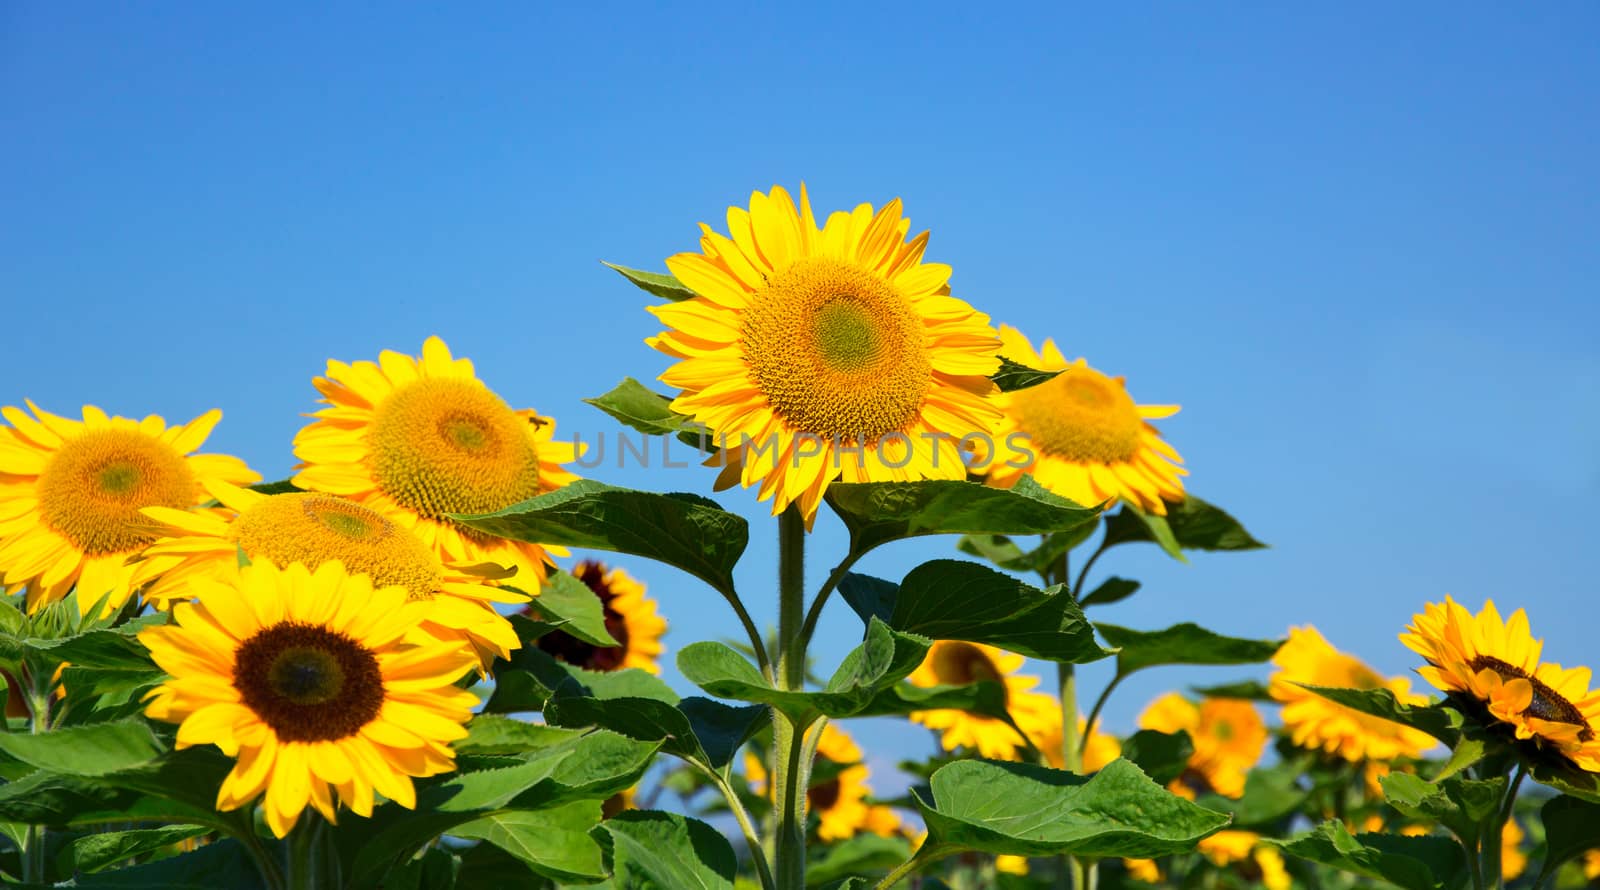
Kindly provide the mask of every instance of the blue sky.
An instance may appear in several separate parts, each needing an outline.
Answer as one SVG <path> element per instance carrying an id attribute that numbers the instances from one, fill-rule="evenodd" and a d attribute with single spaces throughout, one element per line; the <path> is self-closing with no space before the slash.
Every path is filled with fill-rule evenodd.
<path id="1" fill-rule="evenodd" d="M 1234 511 L 1273 550 L 1171 563 L 1152 548 L 1126 548 L 1101 566 L 1147 583 L 1139 597 L 1104 610 L 1107 621 L 1150 628 L 1192 619 L 1229 633 L 1269 636 L 1306 622 L 1389 673 L 1415 664 L 1395 637 L 1414 610 L 1443 595 L 1527 607 L 1553 661 L 1596 663 L 1592 505 L 1600 489 L 1600 116 L 1599 7 L 1581 3 L 1308 7 L 1259 4 L 1010 7 L 1004 16 L 967 4 L 809 4 L 776 10 L 625 5 L 228 8 L 202 4 L 63 6 L 0 5 L 0 295 L 7 366 L 0 400 L 185 419 L 216 405 L 227 414 L 211 443 L 279 479 L 326 358 L 362 359 L 440 334 L 513 404 L 556 415 L 562 433 L 616 430 L 582 401 L 629 375 L 649 380 L 667 365 L 641 341 L 657 330 L 645 297 L 598 264 L 603 259 L 654 269 L 756 188 L 807 181 L 819 210 L 903 197 L 915 228 L 933 230 L 929 259 L 953 264 L 955 292 L 991 314 L 1127 380 L 1135 399 L 1185 406 L 1161 428 L 1190 461 L 1191 490 Z M 674 571 L 630 562 L 677 624 L 669 644 L 738 632 L 715 596 Z M 719 496 L 755 522 L 742 582 L 759 619 L 769 620 L 773 524 L 747 491 Z M 1165 687 L 1237 679 L 1251 672 L 1162 670 L 1128 683 L 1107 713 L 1117 731 Z M 599 477 L 645 488 L 706 491 L 709 470 L 636 468 Z M 950 548 L 937 539 L 900 545 L 869 558 L 862 570 L 892 578 Z M 921 732 L 878 722 L 860 729 L 885 761 L 928 748 Z M 824 621 L 819 653 L 832 664 L 859 636 L 859 624 L 841 604 Z M 812 576 L 819 581 L 843 542 L 825 519 L 813 545 Z"/>

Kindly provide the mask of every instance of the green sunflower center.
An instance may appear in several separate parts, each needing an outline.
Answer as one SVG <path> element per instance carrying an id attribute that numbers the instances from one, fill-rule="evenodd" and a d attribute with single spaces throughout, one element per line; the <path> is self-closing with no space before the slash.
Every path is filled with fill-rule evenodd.
<path id="1" fill-rule="evenodd" d="M 83 552 L 91 555 L 117 553 L 140 549 L 158 538 L 154 524 L 138 511 L 149 506 L 184 508 L 194 505 L 197 488 L 196 479 L 185 458 L 172 447 L 144 433 L 134 430 L 94 429 L 63 443 L 43 468 L 38 481 L 40 508 L 45 523 Z"/>
<path id="2" fill-rule="evenodd" d="M 1533 689 L 1532 699 L 1524 713 L 1542 720 L 1575 725 L 1583 727 L 1580 738 L 1587 740 L 1593 736 L 1587 720 L 1579 709 L 1558 692 L 1523 670 L 1491 656 L 1480 655 L 1470 660 L 1469 665 L 1473 671 L 1491 670 L 1504 680 L 1521 679 L 1528 681 Z"/>
<path id="3" fill-rule="evenodd" d="M 352 736 L 379 714 L 385 695 L 381 670 L 373 653 L 347 636 L 317 625 L 295 622 L 283 622 L 254 634 L 236 651 L 233 683 L 245 704 L 274 731 L 280 741 L 331 741 Z"/>
<path id="4" fill-rule="evenodd" d="M 282 568 L 299 561 L 313 568 L 335 559 L 343 563 L 349 572 L 372 575 L 374 586 L 403 585 L 411 599 L 430 599 L 438 592 L 443 572 L 437 557 L 421 540 L 372 509 L 334 495 L 307 492 L 273 495 L 244 510 L 232 525 L 232 536 L 250 559 L 265 559 Z"/>
<path id="5" fill-rule="evenodd" d="M 1042 384 L 1011 393 L 1009 398 L 1019 429 L 1029 435 L 1032 444 L 1045 453 L 1075 462 L 1108 464 L 1130 462 L 1139 452 L 1144 425 L 1135 403 L 1118 382 L 1091 368 L 1072 366 Z"/>

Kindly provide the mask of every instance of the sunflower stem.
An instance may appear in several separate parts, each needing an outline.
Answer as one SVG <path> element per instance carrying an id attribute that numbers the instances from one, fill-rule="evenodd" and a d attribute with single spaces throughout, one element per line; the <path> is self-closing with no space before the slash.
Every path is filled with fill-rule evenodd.
<path id="1" fill-rule="evenodd" d="M 723 795 L 726 802 L 737 821 L 748 845 L 751 858 L 756 870 L 763 890 L 776 890 L 773 877 L 759 835 L 749 812 L 732 787 L 721 773 L 702 764 L 696 763 Z"/>
<path id="2" fill-rule="evenodd" d="M 1083 751 L 1078 728 L 1078 709 L 1075 666 L 1069 662 L 1058 663 L 1058 693 L 1061 711 L 1061 756 L 1064 769 L 1075 774 L 1082 774 Z M 1091 882 L 1093 866 L 1082 863 L 1069 855 L 1063 855 L 1057 885 L 1064 890 L 1070 886 L 1073 890 L 1086 890 Z M 1076 591 L 1071 588 L 1069 553 L 1063 552 L 1043 575 L 1046 586 L 1057 584 L 1063 585 L 1065 595 L 1076 597 Z"/>
<path id="3" fill-rule="evenodd" d="M 288 890 L 315 890 L 319 885 L 316 857 L 320 830 L 320 820 L 308 812 L 289 833 L 286 847 L 287 859 L 286 878 Z"/>
<path id="4" fill-rule="evenodd" d="M 775 769 L 773 778 L 778 821 L 775 842 L 775 879 L 778 890 L 803 890 L 805 883 L 805 811 L 808 765 L 803 756 L 806 725 L 796 723 L 775 709 L 774 716 Z M 787 690 L 803 689 L 805 681 L 805 658 L 801 632 L 804 614 L 804 571 L 805 523 L 798 507 L 792 503 L 779 517 L 779 580 L 778 687 Z"/>
<path id="5" fill-rule="evenodd" d="M 1492 822 L 1486 827 L 1490 830 L 1483 832 L 1480 842 L 1483 860 L 1482 879 L 1488 887 L 1503 887 L 1502 867 L 1504 827 L 1512 816 L 1516 796 L 1526 773 L 1526 766 L 1520 762 L 1508 786 L 1502 806 L 1498 808 Z"/>
<path id="6" fill-rule="evenodd" d="M 23 667 L 24 677 L 30 687 L 27 696 L 30 734 L 43 734 L 49 729 L 53 687 L 50 670 L 32 671 L 25 663 Z M 26 834 L 26 845 L 20 850 L 23 881 L 41 884 L 45 883 L 46 863 L 46 828 L 42 825 L 29 825 Z"/>

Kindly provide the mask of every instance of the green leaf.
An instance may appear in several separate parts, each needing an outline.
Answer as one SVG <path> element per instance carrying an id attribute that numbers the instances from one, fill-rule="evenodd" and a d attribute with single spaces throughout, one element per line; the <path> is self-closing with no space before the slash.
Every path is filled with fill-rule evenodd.
<path id="1" fill-rule="evenodd" d="M 1146 729 L 1135 732 L 1122 743 L 1122 756 L 1139 767 L 1157 784 L 1165 786 L 1183 774 L 1195 749 L 1192 740 L 1187 732 L 1182 730 L 1172 734 Z"/>
<path id="2" fill-rule="evenodd" d="M 648 435 L 675 435 L 682 441 L 708 452 L 716 450 L 709 429 L 688 416 L 671 409 L 672 398 L 650 389 L 632 377 L 627 377 L 605 395 L 583 401 L 598 408 L 626 426 Z"/>
<path id="3" fill-rule="evenodd" d="M 1139 590 L 1141 586 L 1139 582 L 1114 576 L 1108 578 L 1086 596 L 1082 597 L 1080 604 L 1084 607 L 1095 605 L 1108 605 L 1125 599 Z"/>
<path id="4" fill-rule="evenodd" d="M 604 604 L 589 586 L 568 573 L 557 570 L 550 572 L 547 582 L 539 588 L 537 596 L 529 603 L 530 610 L 552 623 L 558 624 L 561 631 L 592 645 L 604 648 L 616 647 L 622 645 L 607 629 Z"/>
<path id="5" fill-rule="evenodd" d="M 1129 761 L 1119 758 L 1089 778 L 1028 764 L 972 760 L 957 761 L 941 768 L 931 777 L 932 805 L 913 790 L 914 798 L 928 826 L 928 840 L 940 856 L 968 848 L 991 853 L 1030 856 L 1066 854 L 1094 857 L 1148 858 L 1192 850 L 1200 840 L 1228 824 L 1228 817 L 1199 807 L 1164 790 Z"/>
<path id="6" fill-rule="evenodd" d="M 1043 536 L 1038 547 L 1026 552 L 1007 536 L 991 534 L 971 534 L 963 536 L 956 546 L 963 552 L 983 558 L 1003 569 L 1037 574 L 1049 571 L 1060 561 L 1061 557 L 1092 536 L 1098 527 L 1097 522 L 1085 522 L 1072 530 Z"/>
<path id="7" fill-rule="evenodd" d="M 698 697 L 684 699 L 676 705 L 651 699 L 627 698 L 600 699 L 586 696 L 564 696 L 559 694 L 546 706 L 545 719 L 558 726 L 599 726 L 637 740 L 660 742 L 664 752 L 699 763 L 716 770 L 727 764 L 740 746 L 770 721 L 770 709 L 761 706 L 735 707 Z"/>
<path id="8" fill-rule="evenodd" d="M 1310 793 L 1299 786 L 1299 780 L 1307 764 L 1300 762 L 1286 762 L 1269 767 L 1257 767 L 1247 775 L 1244 792 L 1241 798 L 1233 800 L 1214 794 L 1202 796 L 1196 803 L 1209 809 L 1232 812 L 1234 819 L 1233 828 L 1261 828 L 1273 826 L 1285 817 L 1297 811 Z"/>
<path id="9" fill-rule="evenodd" d="M 567 743 L 583 735 L 581 731 L 531 723 L 495 714 L 482 713 L 474 716 L 468 726 L 468 737 L 453 744 L 458 754 L 495 755 L 519 755 Z"/>
<path id="10" fill-rule="evenodd" d="M 222 887 L 231 890 L 265 890 L 266 886 L 246 849 L 237 840 L 225 839 L 191 852 L 127 868 L 108 870 L 82 877 L 73 883 L 79 888 L 120 888 L 124 890 L 215 890 Z"/>
<path id="11" fill-rule="evenodd" d="M 82 872 L 89 873 L 96 872 L 122 861 L 135 858 L 209 832 L 206 826 L 177 825 L 158 828 L 98 833 L 77 837 L 64 846 L 58 855 L 58 869 L 64 873 Z"/>
<path id="12" fill-rule="evenodd" d="M 0 750 L 32 766 L 56 772 L 87 776 L 98 776 L 148 763 L 160 755 L 162 748 L 146 723 L 141 720 L 126 720 L 61 729 L 41 734 L 0 733 Z"/>
<path id="13" fill-rule="evenodd" d="M 1107 641 L 1121 650 L 1117 654 L 1117 674 L 1124 676 L 1146 668 L 1165 665 L 1236 665 L 1262 663 L 1270 660 L 1284 640 L 1253 640 L 1223 636 L 1191 623 L 1183 623 L 1158 631 L 1143 632 L 1107 624 L 1096 625 Z"/>
<path id="14" fill-rule="evenodd" d="M 294 484 L 291 478 L 272 482 L 263 482 L 248 486 L 249 490 L 264 494 L 271 495 L 300 492 L 304 490 Z"/>
<path id="15" fill-rule="evenodd" d="M 840 588 L 865 621 L 888 612 L 888 624 L 896 630 L 932 638 L 992 644 L 1031 657 L 1070 663 L 1092 662 L 1111 654 L 1095 641 L 1092 628 L 1079 607 L 1060 585 L 1041 591 L 1012 577 L 972 562 L 937 559 L 914 568 L 898 586 L 861 576 L 846 576 Z"/>
<path id="16" fill-rule="evenodd" d="M 887 873 L 911 856 L 910 842 L 900 837 L 885 837 L 869 833 L 858 835 L 841 842 L 830 844 L 822 848 L 821 855 L 811 860 L 807 867 L 806 882 L 808 886 L 818 886 L 864 873 Z"/>
<path id="17" fill-rule="evenodd" d="M 1265 702 L 1274 702 L 1267 685 L 1255 680 L 1247 680 L 1210 686 L 1198 686 L 1190 687 L 1191 691 L 1200 696 L 1212 698 L 1235 699 Z"/>
<path id="18" fill-rule="evenodd" d="M 1154 514 L 1149 514 L 1125 504 L 1117 513 L 1108 515 L 1105 522 L 1106 531 L 1101 545 L 1102 549 L 1126 543 L 1143 542 L 1157 543 L 1169 556 L 1186 563 L 1181 546 L 1165 518 Z"/>
<path id="19" fill-rule="evenodd" d="M 1538 782 L 1565 794 L 1594 803 L 1600 803 L 1600 776 L 1576 768 L 1559 766 L 1542 760 L 1532 764 L 1530 774 Z"/>
<path id="20" fill-rule="evenodd" d="M 498 659 L 494 668 L 495 688 L 484 708 L 489 713 L 508 713 L 543 710 L 556 689 L 571 686 L 575 693 L 582 692 L 601 698 L 636 697 L 654 699 L 676 704 L 678 697 L 665 683 L 644 670 L 632 668 L 608 672 L 591 671 L 566 664 L 534 646 L 525 646 L 513 652 L 510 660 Z"/>
<path id="21" fill-rule="evenodd" d="M 627 811 L 602 823 L 599 830 L 609 833 L 613 846 L 614 886 L 631 890 L 732 890 L 736 871 L 736 861 L 733 849 L 721 834 L 705 823 L 675 814 L 655 811 Z"/>
<path id="22" fill-rule="evenodd" d="M 1237 520 L 1225 511 L 1190 494 L 1181 501 L 1167 504 L 1166 517 L 1143 513 L 1128 506 L 1107 518 L 1105 547 L 1134 542 L 1157 543 L 1172 556 L 1182 560 L 1182 550 L 1229 551 L 1260 549 L 1266 546 L 1247 532 Z"/>
<path id="23" fill-rule="evenodd" d="M 0 784 L 0 821 L 55 826 L 72 824 L 81 814 L 119 809 L 131 803 L 134 795 L 127 791 L 79 776 L 68 776 L 46 771 L 36 771 L 15 781 Z"/>
<path id="24" fill-rule="evenodd" d="M 944 709 L 961 710 L 1006 721 L 1011 720 L 1006 709 L 1008 697 L 1004 685 L 996 681 L 987 680 L 963 685 L 940 685 L 929 687 L 916 686 L 909 683 L 897 683 L 880 691 L 857 716 L 903 715 L 923 710 Z"/>
<path id="25" fill-rule="evenodd" d="M 1547 876 L 1552 875 L 1563 863 L 1600 846 L 1600 804 L 1565 795 L 1553 798 L 1542 806 L 1541 815 L 1548 850 L 1537 884 L 1542 886 Z"/>
<path id="26" fill-rule="evenodd" d="M 655 296 L 672 301 L 682 301 L 694 299 L 698 296 L 671 274 L 644 271 L 630 268 L 602 261 L 602 264 L 614 270 L 641 289 Z"/>
<path id="27" fill-rule="evenodd" d="M 1438 782 L 1455 775 L 1483 760 L 1489 754 L 1491 745 L 1488 739 L 1463 735 L 1451 752 L 1450 756 L 1432 781 Z"/>
<path id="28" fill-rule="evenodd" d="M 972 482 L 943 480 L 885 483 L 838 483 L 828 486 L 826 499 L 851 532 L 851 552 L 859 554 L 891 541 L 934 534 L 1048 534 L 1070 531 L 1098 520 L 1099 511 L 1074 503 L 1043 488 L 1030 477 L 1023 477 L 1012 489 L 999 489 Z"/>
<path id="29" fill-rule="evenodd" d="M 989 377 L 1002 392 L 1011 392 L 1039 385 L 1059 375 L 1062 371 L 1045 371 L 1037 370 L 1002 356 L 1000 360 L 1000 369 Z"/>
<path id="30" fill-rule="evenodd" d="M 748 525 L 742 517 L 726 511 L 709 499 L 686 493 L 660 494 L 615 487 L 589 480 L 582 480 L 497 512 L 478 516 L 453 516 L 463 524 L 483 532 L 510 539 L 624 553 L 649 558 L 682 569 L 728 595 L 734 591 L 732 571 L 748 542 Z"/>
<path id="31" fill-rule="evenodd" d="M 1453 747 L 1459 739 L 1463 718 L 1459 712 L 1442 704 L 1410 705 L 1399 702 L 1390 690 L 1381 688 L 1364 690 L 1316 686 L 1307 684 L 1299 684 L 1317 695 L 1354 710 L 1419 730 Z"/>
<path id="32" fill-rule="evenodd" d="M 1478 848 L 1486 822 L 1497 812 L 1508 782 L 1504 776 L 1488 780 L 1469 780 L 1456 776 L 1435 784 L 1414 775 L 1396 772 L 1383 776 L 1380 781 L 1387 803 L 1410 818 L 1426 822 L 1437 822 L 1449 830 L 1471 849 Z"/>
<path id="33" fill-rule="evenodd" d="M 1342 870 L 1373 880 L 1382 881 L 1410 890 L 1452 890 L 1465 884 L 1466 868 L 1462 849 L 1457 843 L 1442 837 L 1416 837 L 1381 834 L 1365 834 L 1353 837 L 1340 822 L 1329 820 L 1313 831 L 1285 841 L 1266 839 L 1288 854 Z"/>
<path id="34" fill-rule="evenodd" d="M 453 836 L 486 841 L 509 853 L 539 873 L 556 880 L 587 883 L 599 880 L 605 876 L 601 848 L 588 832 L 601 821 L 601 804 L 597 801 L 579 801 L 558 807 L 539 811 L 515 810 L 495 813 L 450 829 Z"/>

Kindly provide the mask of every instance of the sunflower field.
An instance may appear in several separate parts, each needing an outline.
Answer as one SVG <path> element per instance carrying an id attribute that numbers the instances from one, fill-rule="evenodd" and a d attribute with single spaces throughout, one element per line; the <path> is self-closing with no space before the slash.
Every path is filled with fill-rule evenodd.
<path id="1" fill-rule="evenodd" d="M 1138 402 L 1124 378 L 1003 323 L 950 289 L 951 267 L 929 259 L 899 200 L 818 214 L 804 187 L 757 192 L 657 272 L 612 265 L 658 322 L 659 384 L 627 378 L 589 401 L 623 432 L 692 448 L 707 492 L 743 488 L 763 514 L 756 523 L 699 493 L 634 490 L 589 477 L 583 440 L 557 433 L 555 419 L 508 403 L 438 336 L 375 356 L 332 359 L 309 386 L 290 479 L 266 480 L 239 459 L 204 450 L 220 411 L 177 424 L 24 402 L 0 409 L 0 655 L 7 721 L 0 735 L 0 873 L 10 885 L 34 887 L 453 890 L 574 887 L 746 890 L 933 888 L 1402 888 L 1581 887 L 1600 877 L 1600 697 L 1588 669 L 1551 662 L 1525 612 L 1438 595 L 1418 600 L 1392 644 L 1410 653 L 1419 681 L 1382 674 L 1306 625 L 1269 640 L 1230 635 L 1227 614 L 1197 607 L 1159 628 L 1097 621 L 1099 608 L 1139 595 L 1138 560 L 1266 547 L 1237 518 L 1188 489 L 1184 459 L 1156 426 L 1179 406 Z M 1111 733 L 1101 717 L 1125 678 L 1159 670 L 1168 686 L 1127 733 Z M 929 736 L 932 755 L 869 751 L 850 728 L 865 717 L 907 720 Z M 949 553 L 889 579 L 856 571 L 868 553 L 937 535 Z M 770 586 L 748 590 L 733 579 L 752 534 L 777 537 Z M 613 556 L 670 567 L 699 585 L 659 598 Z M 821 658 L 811 647 L 828 608 L 859 628 L 842 660 Z M 1202 665 L 1270 679 L 1197 686 L 1184 669 Z M 704 613 L 726 607 L 743 636 L 706 640 Z M 682 696 L 657 675 L 668 655 L 696 694 Z M 1112 665 L 1108 684 L 1080 685 L 1079 664 Z M 824 553 L 813 530 L 842 528 L 847 547 Z M 910 788 L 891 793 L 881 763 L 898 761 Z M 751 603 L 773 608 L 775 628 L 752 618 Z"/>

